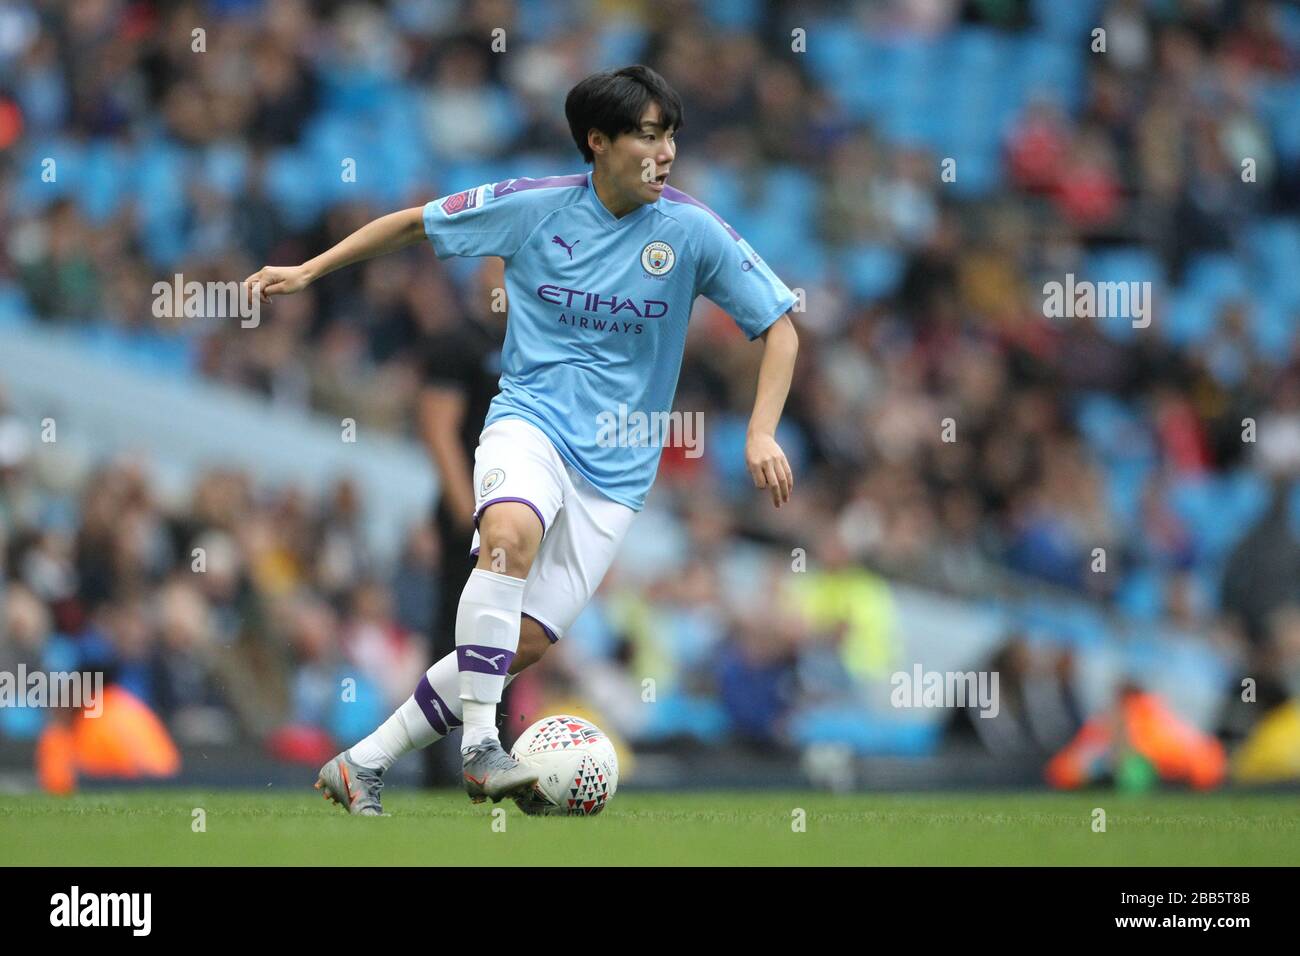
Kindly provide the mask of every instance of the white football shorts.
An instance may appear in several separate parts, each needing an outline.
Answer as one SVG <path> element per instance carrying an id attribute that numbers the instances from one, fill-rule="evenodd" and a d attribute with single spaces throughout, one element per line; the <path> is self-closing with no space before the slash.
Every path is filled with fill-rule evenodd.
<path id="1" fill-rule="evenodd" d="M 542 523 L 543 538 L 525 583 L 522 612 L 541 624 L 553 644 L 563 636 L 592 597 L 609 568 L 636 512 L 606 497 L 561 456 L 545 433 L 531 423 L 514 417 L 495 421 L 481 432 L 475 455 L 474 478 L 476 506 L 471 554 L 477 556 L 480 548 L 479 521 L 484 509 L 497 502 L 514 501 L 530 505 Z"/>

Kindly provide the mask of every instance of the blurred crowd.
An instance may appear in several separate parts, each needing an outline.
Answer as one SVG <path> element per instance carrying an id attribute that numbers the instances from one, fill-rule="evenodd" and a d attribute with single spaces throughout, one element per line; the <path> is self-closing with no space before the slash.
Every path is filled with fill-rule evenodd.
<path id="1" fill-rule="evenodd" d="M 1300 16 L 1292 5 L 1254 0 L 1071 1 L 884 0 L 878 3 L 471 3 L 26 1 L 0 10 L 0 286 L 26 320 L 86 332 L 87 348 L 105 339 L 282 404 L 413 436 L 423 340 L 464 320 L 474 274 L 421 248 L 342 271 L 273 306 L 258 329 L 155 318 L 151 290 L 158 279 L 238 280 L 264 263 L 300 263 L 376 215 L 496 178 L 571 172 L 581 167 L 563 120 L 562 93 L 591 69 L 642 60 L 662 71 L 687 103 L 674 183 L 715 208 L 805 297 L 799 366 L 780 435 L 798 480 L 792 505 L 775 512 L 752 488 L 740 454 L 760 353 L 707 301 L 696 307 L 677 407 L 705 413 L 705 456 L 668 449 L 643 527 L 658 560 L 621 562 L 550 671 L 557 685 L 572 683 L 628 734 L 730 732 L 763 743 L 783 742 L 801 707 L 854 696 L 904 662 L 870 617 L 877 574 L 974 597 L 1026 579 L 1207 643 L 1268 685 L 1273 703 L 1300 693 L 1294 618 L 1300 605 L 1300 269 L 1300 88 Z M 187 742 L 255 736 L 294 752 L 285 728 L 314 727 L 348 740 L 405 697 L 426 661 L 435 568 L 461 547 L 417 526 L 396 562 L 366 554 L 363 503 L 346 483 L 318 502 L 291 488 L 261 497 L 245 474 L 210 472 L 179 507 L 162 508 L 137 462 L 107 462 L 80 487 L 49 492 L 14 419 L 0 425 L 0 544 L 6 636 L 0 659 L 76 653 L 111 665 Z M 1043 282 L 1112 270 L 1156 285 L 1154 322 L 1044 317 Z M 931 100 L 975 96 L 1010 71 L 1020 50 L 1055 68 L 985 91 L 1001 103 L 983 130 Z M 644 674 L 660 674 L 688 703 L 653 728 L 635 707 Z M 931 115 L 914 131 L 885 120 L 866 93 L 877 82 Z M 358 677 L 366 707 L 335 707 L 339 675 Z M 810 580 L 789 585 L 790 554 L 806 548 Z M 874 78 L 843 76 L 867 49 Z M 57 179 L 41 178 L 42 157 L 58 161 Z M 793 28 L 806 29 L 806 51 L 790 49 Z"/>

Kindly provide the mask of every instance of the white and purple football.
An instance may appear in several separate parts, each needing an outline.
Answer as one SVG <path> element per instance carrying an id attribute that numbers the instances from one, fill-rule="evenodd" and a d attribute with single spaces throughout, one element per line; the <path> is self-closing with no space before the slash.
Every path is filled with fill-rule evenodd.
<path id="1" fill-rule="evenodd" d="M 615 750 L 606 735 L 590 721 L 570 715 L 557 715 L 544 718 L 527 728 L 515 743 L 511 753 L 514 758 L 535 768 L 539 774 L 538 782 L 529 796 L 516 798 L 515 802 L 526 815 L 547 815 L 591 816 L 601 812 L 616 793 L 618 778 L 618 764 Z"/>

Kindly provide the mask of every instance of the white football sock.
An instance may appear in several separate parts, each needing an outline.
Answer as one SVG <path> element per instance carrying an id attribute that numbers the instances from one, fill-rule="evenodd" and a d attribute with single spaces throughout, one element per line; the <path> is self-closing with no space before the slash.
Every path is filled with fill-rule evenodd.
<path id="1" fill-rule="evenodd" d="M 496 706 L 501 699 L 507 673 L 518 648 L 525 579 L 476 568 L 471 573 L 461 596 L 456 622 L 457 663 L 459 671 L 459 696 L 462 702 L 464 722 L 462 749 L 498 738 L 496 723 Z"/>
<path id="2" fill-rule="evenodd" d="M 462 702 L 459 696 L 459 677 L 455 652 L 446 655 L 429 668 L 412 695 L 372 733 L 350 749 L 349 758 L 361 766 L 382 771 L 386 770 L 402 755 L 413 750 L 421 749 L 442 738 L 462 723 Z M 517 675 L 509 674 L 505 681 L 506 687 Z"/>

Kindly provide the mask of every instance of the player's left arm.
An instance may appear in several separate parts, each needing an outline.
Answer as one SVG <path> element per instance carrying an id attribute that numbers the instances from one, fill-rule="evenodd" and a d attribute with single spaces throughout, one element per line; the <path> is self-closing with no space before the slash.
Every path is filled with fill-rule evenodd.
<path id="1" fill-rule="evenodd" d="M 745 451 L 746 465 L 756 488 L 768 490 L 776 508 L 788 501 L 793 487 L 793 474 L 785 455 L 774 437 L 790 387 L 798 348 L 798 338 L 790 314 L 798 298 L 735 231 L 711 213 L 694 215 L 694 238 L 699 259 L 697 290 L 725 310 L 751 341 L 760 338 L 765 342 L 753 411 L 748 425 Z"/>
<path id="2" fill-rule="evenodd" d="M 784 453 L 775 439 L 775 433 L 790 388 L 798 350 L 798 337 L 789 313 L 785 313 L 763 332 L 764 352 L 759 371 L 755 401 L 748 427 L 745 450 L 747 468 L 757 488 L 769 490 L 776 508 L 788 501 L 794 485 L 792 470 Z"/>

